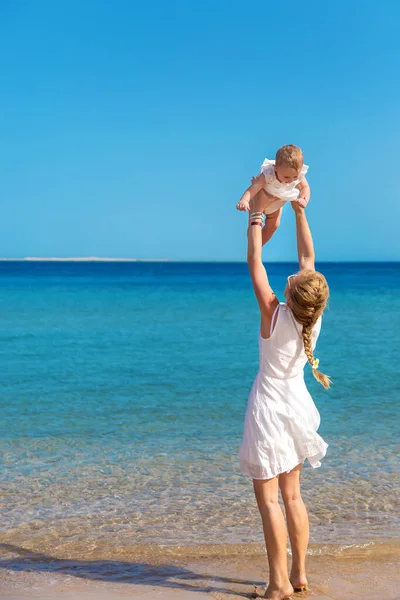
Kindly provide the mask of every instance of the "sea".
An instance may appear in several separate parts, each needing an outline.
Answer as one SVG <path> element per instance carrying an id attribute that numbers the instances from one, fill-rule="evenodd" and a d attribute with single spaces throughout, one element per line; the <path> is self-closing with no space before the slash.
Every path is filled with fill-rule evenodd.
<path id="1" fill-rule="evenodd" d="M 0 547 L 5 558 L 12 548 L 30 548 L 52 555 L 84 552 L 86 558 L 102 552 L 119 558 L 133 546 L 170 547 L 239 546 L 244 550 L 263 543 L 262 529 L 250 481 L 239 472 L 238 456 L 248 395 L 258 369 L 258 312 L 246 263 L 105 262 L 0 261 L 0 363 L 1 367 L 0 428 Z M 400 377 L 399 363 L 400 305 L 400 263 L 321 263 L 316 266 L 326 275 L 331 292 L 316 353 L 322 371 L 332 377 L 332 389 L 324 391 L 306 366 L 306 380 L 321 416 L 320 434 L 330 446 L 319 470 L 304 466 L 302 479 L 303 495 L 310 514 L 312 551 L 390 543 L 399 535 L 400 514 L 398 510 L 399 464 L 398 460 Z M 271 284 L 281 300 L 288 275 L 296 271 L 295 263 L 266 264 Z"/>

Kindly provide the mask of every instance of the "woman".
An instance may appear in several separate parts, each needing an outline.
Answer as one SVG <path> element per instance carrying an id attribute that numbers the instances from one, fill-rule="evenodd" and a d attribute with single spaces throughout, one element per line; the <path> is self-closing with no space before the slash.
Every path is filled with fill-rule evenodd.
<path id="1" fill-rule="evenodd" d="M 296 203 L 292 203 L 296 218 L 299 272 L 289 277 L 285 291 L 286 304 L 279 302 L 270 286 L 262 260 L 262 212 L 266 200 L 260 193 L 252 200 L 248 232 L 248 263 L 254 291 L 258 301 L 261 319 L 259 340 L 260 356 L 260 368 L 250 394 L 246 415 L 243 440 L 240 451 L 240 466 L 243 473 L 252 478 L 255 495 L 262 520 L 269 565 L 270 578 L 265 597 L 271 600 L 283 600 L 296 591 L 303 591 L 307 586 L 305 562 L 309 533 L 308 515 L 300 493 L 300 478 L 303 461 L 307 458 L 313 467 L 320 467 L 320 460 L 326 453 L 327 445 L 317 432 L 320 422 L 320 416 L 304 382 L 304 368 L 307 362 L 311 365 L 315 377 L 325 388 L 329 387 L 330 379 L 317 370 L 318 363 L 313 354 L 321 326 L 321 317 L 329 296 L 329 288 L 323 275 L 315 271 L 313 241 L 304 210 Z M 290 578 L 287 567 L 287 532 L 284 517 L 278 499 L 280 488 L 285 508 L 292 552 L 292 565 Z"/>

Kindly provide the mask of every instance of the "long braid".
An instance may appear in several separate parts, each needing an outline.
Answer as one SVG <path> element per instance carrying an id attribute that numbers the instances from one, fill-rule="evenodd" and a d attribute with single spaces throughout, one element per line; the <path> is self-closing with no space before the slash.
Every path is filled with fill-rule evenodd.
<path id="1" fill-rule="evenodd" d="M 321 372 L 314 368 L 314 357 L 312 347 L 312 326 L 303 326 L 302 334 L 305 353 L 307 357 L 309 363 L 312 368 L 312 372 L 315 378 L 322 384 L 325 389 L 329 389 L 331 381 L 330 378 Z"/>
<path id="2" fill-rule="evenodd" d="M 312 329 L 311 325 L 303 325 L 302 335 L 303 339 L 305 353 L 307 357 L 308 361 L 311 366 L 313 365 L 314 359 L 312 347 Z"/>
<path id="3" fill-rule="evenodd" d="M 323 386 L 327 390 L 331 382 L 330 378 L 313 367 L 315 362 L 312 345 L 312 334 L 313 328 L 324 310 L 329 294 L 329 289 L 326 281 L 323 275 L 314 271 L 302 271 L 296 278 L 296 284 L 289 288 L 290 303 L 294 317 L 302 326 L 302 336 L 305 354 L 310 365 L 314 376 Z"/>

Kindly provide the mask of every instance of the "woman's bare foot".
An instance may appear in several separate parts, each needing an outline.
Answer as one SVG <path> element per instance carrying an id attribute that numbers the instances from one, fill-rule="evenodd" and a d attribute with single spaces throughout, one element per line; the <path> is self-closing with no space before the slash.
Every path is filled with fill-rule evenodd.
<path id="1" fill-rule="evenodd" d="M 268 586 L 266 591 L 264 597 L 269 600 L 284 600 L 288 598 L 293 594 L 294 590 L 291 583 L 283 588 L 272 587 L 271 585 Z"/>
<path id="2" fill-rule="evenodd" d="M 302 592 L 307 590 L 308 588 L 308 582 L 306 577 L 305 574 L 296 574 L 292 573 L 290 577 L 290 581 L 294 589 L 294 592 Z"/>

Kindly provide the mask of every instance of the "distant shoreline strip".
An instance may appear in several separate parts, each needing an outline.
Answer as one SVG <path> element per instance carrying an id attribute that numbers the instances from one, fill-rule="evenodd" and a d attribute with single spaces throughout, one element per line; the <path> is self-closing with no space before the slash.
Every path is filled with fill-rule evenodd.
<path id="1" fill-rule="evenodd" d="M 123 258 L 119 258 L 85 257 L 69 257 L 65 258 L 55 257 L 26 257 L 22 258 L 0 258 L 0 261 L 13 262 L 27 262 L 25 261 L 34 262 L 167 262 L 168 259 L 153 259 Z"/>

